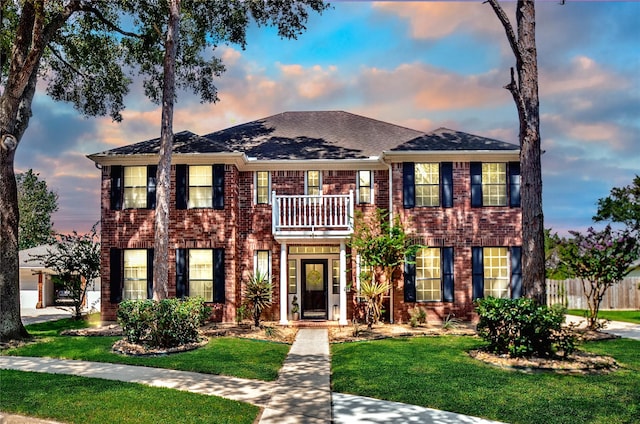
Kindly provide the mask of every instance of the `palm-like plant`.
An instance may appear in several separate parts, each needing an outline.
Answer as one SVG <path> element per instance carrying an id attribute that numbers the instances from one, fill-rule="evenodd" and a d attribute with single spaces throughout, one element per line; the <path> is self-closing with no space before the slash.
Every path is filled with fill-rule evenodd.
<path id="1" fill-rule="evenodd" d="M 365 306 L 366 312 L 366 320 L 369 330 L 373 324 L 379 321 L 382 311 L 382 303 L 384 294 L 388 292 L 390 288 L 390 284 L 370 279 L 366 279 L 362 281 L 361 280 L 360 291 L 361 296 L 365 298 L 366 302 Z"/>
<path id="2" fill-rule="evenodd" d="M 263 311 L 272 305 L 272 285 L 270 276 L 265 272 L 259 270 L 254 274 L 250 275 L 246 285 L 246 291 L 244 297 L 244 303 L 251 312 L 254 320 L 254 325 L 258 328 L 260 321 L 261 315 Z"/>

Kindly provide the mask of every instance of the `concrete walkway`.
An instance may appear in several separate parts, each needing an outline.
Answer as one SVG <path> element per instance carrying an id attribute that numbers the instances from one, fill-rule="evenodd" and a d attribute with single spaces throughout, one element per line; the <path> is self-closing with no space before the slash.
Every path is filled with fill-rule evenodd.
<path id="1" fill-rule="evenodd" d="M 636 324 L 616 321 L 609 321 L 603 330 L 599 330 L 605 333 L 609 333 L 620 337 L 633 339 L 636 340 L 640 340 L 640 325 Z M 586 318 L 572 315 L 566 315 L 566 323 L 574 323 L 579 326 L 586 326 Z"/>

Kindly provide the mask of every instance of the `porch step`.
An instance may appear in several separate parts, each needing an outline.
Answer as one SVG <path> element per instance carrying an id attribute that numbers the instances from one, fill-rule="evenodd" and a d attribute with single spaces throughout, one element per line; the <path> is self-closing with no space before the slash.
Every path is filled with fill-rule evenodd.
<path id="1" fill-rule="evenodd" d="M 289 320 L 287 326 L 301 328 L 319 328 L 340 327 L 338 321 L 332 320 L 299 320 L 297 321 Z"/>

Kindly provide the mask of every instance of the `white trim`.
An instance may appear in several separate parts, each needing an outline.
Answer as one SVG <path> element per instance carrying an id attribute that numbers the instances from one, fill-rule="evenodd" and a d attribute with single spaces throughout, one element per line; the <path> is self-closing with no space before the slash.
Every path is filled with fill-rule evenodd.
<path id="1" fill-rule="evenodd" d="M 360 205 L 361 204 L 375 204 L 374 181 L 374 172 L 371 170 L 356 170 L 356 204 Z M 370 192 L 368 201 L 364 203 L 361 203 L 360 194 L 360 180 L 359 176 L 360 172 L 369 172 L 370 176 Z"/>
<path id="2" fill-rule="evenodd" d="M 347 306 L 346 283 L 346 274 L 347 270 L 346 257 L 346 244 L 344 240 L 341 240 L 340 245 L 340 269 L 339 292 L 339 325 L 348 325 L 347 316 Z"/>
<path id="3" fill-rule="evenodd" d="M 280 325 L 288 325 L 288 319 L 287 315 L 288 311 L 288 280 L 287 276 L 288 272 L 287 249 L 286 243 L 281 243 L 280 250 L 280 296 Z"/>
<path id="4" fill-rule="evenodd" d="M 323 180 L 322 170 L 316 169 L 310 169 L 312 170 L 307 169 L 304 173 L 304 195 L 309 195 L 308 188 L 308 176 L 309 172 L 318 172 L 319 195 L 323 195 L 323 187 L 322 178 Z"/>
<path id="5" fill-rule="evenodd" d="M 257 170 L 253 172 L 253 184 L 254 182 L 253 191 L 253 201 L 254 205 L 265 205 L 263 204 L 271 205 L 272 199 L 272 192 L 271 188 L 272 186 L 271 171 L 267 170 Z M 267 190 L 267 203 L 258 203 L 258 172 L 266 172 L 268 177 Z"/>

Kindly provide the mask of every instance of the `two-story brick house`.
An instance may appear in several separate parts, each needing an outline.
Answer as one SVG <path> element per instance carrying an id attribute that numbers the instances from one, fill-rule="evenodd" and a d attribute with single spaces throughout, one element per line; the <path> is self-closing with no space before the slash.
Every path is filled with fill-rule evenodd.
<path id="1" fill-rule="evenodd" d="M 350 320 L 356 298 L 360 261 L 347 247 L 357 209 L 369 215 L 383 207 L 402 220 L 406 230 L 424 246 L 390 291 L 386 310 L 391 321 L 407 321 L 408 310 L 418 305 L 426 309 L 431 320 L 452 313 L 461 318 L 470 318 L 475 298 L 485 296 L 519 296 L 521 288 L 521 230 L 519 146 L 442 128 L 429 134 L 342 111 L 285 112 L 202 136 L 187 132 L 175 134 L 171 180 L 169 296 L 203 296 L 214 308 L 213 319 L 232 322 L 241 301 L 243 279 L 259 268 L 273 276 L 275 302 L 271 317 L 286 325 L 291 318 L 291 304 L 294 296 L 298 299 L 302 319 L 336 320 L 345 325 Z M 152 288 L 156 165 L 158 161 L 159 139 L 153 139 L 88 156 L 102 168 L 102 320 L 114 320 L 118 304 L 123 299 L 148 298 Z"/>

